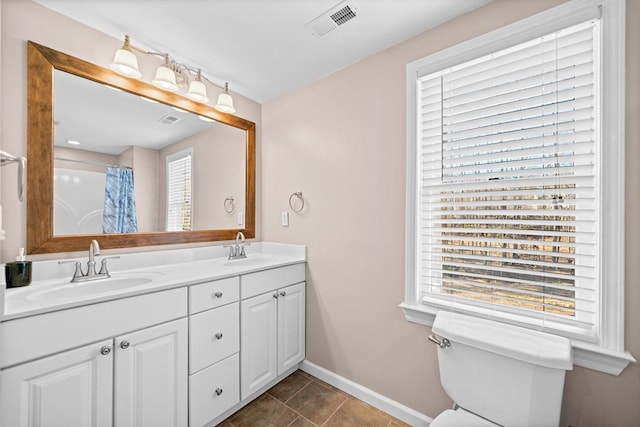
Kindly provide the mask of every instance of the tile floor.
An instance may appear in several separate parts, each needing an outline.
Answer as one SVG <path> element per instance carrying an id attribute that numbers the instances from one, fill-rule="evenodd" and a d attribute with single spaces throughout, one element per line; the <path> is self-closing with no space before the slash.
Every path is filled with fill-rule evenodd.
<path id="1" fill-rule="evenodd" d="M 333 387 L 302 371 L 298 370 L 273 387 L 261 396 L 221 423 L 218 427 L 372 427 L 407 427 L 408 425 L 381 411 Z"/>

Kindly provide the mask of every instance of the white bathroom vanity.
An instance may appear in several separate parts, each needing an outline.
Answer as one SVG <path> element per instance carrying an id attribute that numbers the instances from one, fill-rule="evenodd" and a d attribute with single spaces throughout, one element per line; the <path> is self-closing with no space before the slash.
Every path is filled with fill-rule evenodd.
<path id="1" fill-rule="evenodd" d="M 227 251 L 220 246 L 122 255 L 110 261 L 111 278 L 69 284 L 74 265 L 60 265 L 54 261 L 33 262 L 34 282 L 26 288 L 6 289 L 5 314 L 0 324 L 2 336 L 0 383 L 1 424 L 5 426 L 191 426 L 215 425 L 297 369 L 305 354 L 305 247 L 261 242 L 247 246 L 247 259 L 227 260 Z"/>

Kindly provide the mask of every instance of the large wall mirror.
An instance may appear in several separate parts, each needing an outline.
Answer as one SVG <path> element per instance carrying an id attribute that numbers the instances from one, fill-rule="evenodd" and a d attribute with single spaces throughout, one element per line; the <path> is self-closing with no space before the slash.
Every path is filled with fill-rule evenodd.
<path id="1" fill-rule="evenodd" d="M 90 240 L 97 239 L 103 248 L 122 248 L 140 246 L 231 240 L 240 230 L 248 237 L 255 237 L 255 124 L 239 117 L 219 112 L 210 106 L 194 102 L 177 94 L 166 92 L 144 82 L 123 77 L 107 69 L 29 41 L 28 45 L 27 222 L 27 251 L 31 254 L 87 250 Z"/>

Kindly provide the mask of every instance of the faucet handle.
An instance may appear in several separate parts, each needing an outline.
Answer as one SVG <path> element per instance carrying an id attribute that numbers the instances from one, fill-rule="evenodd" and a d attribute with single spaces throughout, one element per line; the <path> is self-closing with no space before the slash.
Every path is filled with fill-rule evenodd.
<path id="1" fill-rule="evenodd" d="M 59 263 L 57 264 L 65 264 L 74 263 L 75 265 L 75 270 L 72 278 L 71 281 L 73 281 L 77 278 L 84 276 L 84 274 L 82 270 L 81 263 L 80 261 L 70 260 L 62 260 L 57 262 Z"/>
<path id="2" fill-rule="evenodd" d="M 240 246 L 240 256 L 246 256 L 245 247 L 247 246 L 251 246 L 251 243 L 242 243 Z"/>
<path id="3" fill-rule="evenodd" d="M 109 277 L 110 277 L 110 275 L 107 266 L 107 260 L 112 259 L 118 259 L 121 257 L 119 256 L 111 256 L 107 257 L 103 257 L 101 260 L 101 266 L 98 274 L 101 275 L 105 275 Z"/>
<path id="4" fill-rule="evenodd" d="M 231 258 L 236 256 L 237 254 L 237 249 L 236 245 L 225 245 L 222 247 L 229 248 L 229 255 L 228 259 L 232 259 Z"/>

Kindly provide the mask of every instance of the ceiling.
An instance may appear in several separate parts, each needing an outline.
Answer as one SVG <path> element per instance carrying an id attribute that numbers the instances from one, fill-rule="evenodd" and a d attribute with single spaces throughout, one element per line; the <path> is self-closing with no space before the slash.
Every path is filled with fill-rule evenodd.
<path id="1" fill-rule="evenodd" d="M 36 2 L 116 38 L 123 39 L 124 34 L 130 34 L 133 45 L 168 53 L 176 60 L 195 68 L 201 68 L 206 76 L 218 83 L 229 82 L 230 90 L 261 103 L 267 102 L 416 35 L 450 19 L 489 2 L 489 0 L 331 0 L 66 0 L 35 0 Z M 320 37 L 305 27 L 326 12 L 332 13 L 347 6 L 356 16 L 338 26 L 325 14 L 325 25 L 316 26 L 316 33 L 335 27 Z"/>
<path id="2" fill-rule="evenodd" d="M 133 145 L 145 148 L 158 150 L 207 130 L 215 126 L 215 122 L 202 120 L 195 114 L 119 90 L 58 70 L 54 70 L 54 145 L 69 148 L 115 155 L 121 154 Z M 227 132 L 238 133 L 237 141 L 245 142 L 245 131 L 229 127 Z M 68 145 L 70 140 L 75 142 L 79 145 Z"/>

